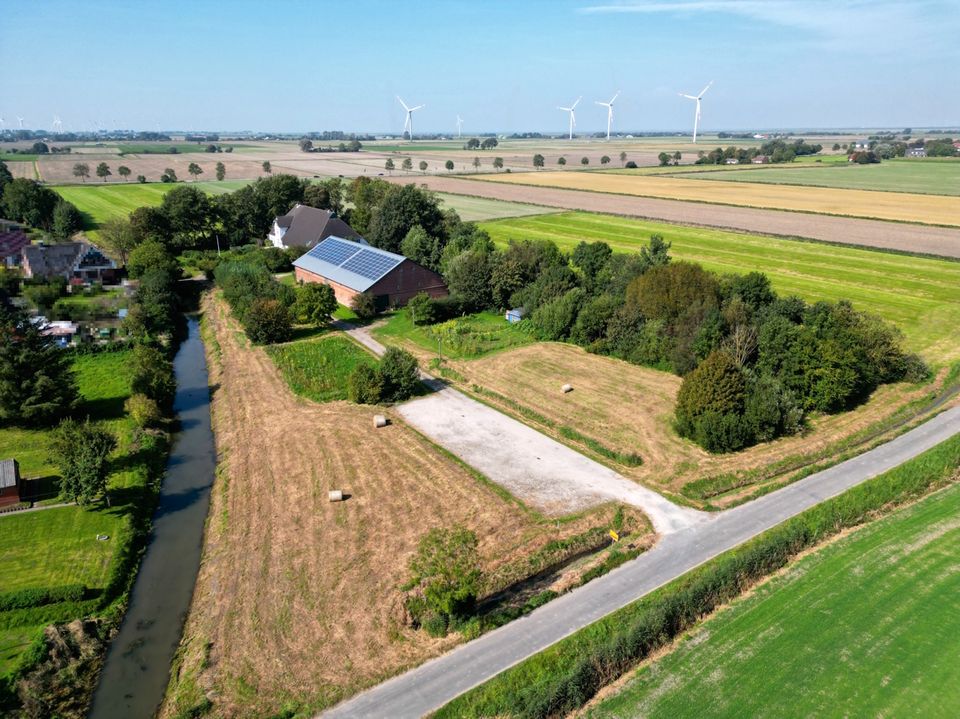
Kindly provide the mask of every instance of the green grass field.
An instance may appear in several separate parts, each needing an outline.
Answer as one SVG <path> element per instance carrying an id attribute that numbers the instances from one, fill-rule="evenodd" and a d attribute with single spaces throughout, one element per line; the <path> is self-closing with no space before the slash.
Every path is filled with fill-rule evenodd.
<path id="1" fill-rule="evenodd" d="M 26 153 L 10 153 L 0 152 L 0 161 L 7 162 L 33 162 L 37 160 L 38 156 L 39 155 Z"/>
<path id="2" fill-rule="evenodd" d="M 960 161 L 921 160 L 894 160 L 872 165 L 846 164 L 822 167 L 808 165 L 804 167 L 778 166 L 765 167 L 761 170 L 731 169 L 718 173 L 683 173 L 684 178 L 717 181 L 732 181 L 828 187 L 846 189 L 876 190 L 927 194 L 960 196 Z"/>
<path id="3" fill-rule="evenodd" d="M 496 351 L 517 347 L 531 343 L 533 339 L 513 325 L 507 323 L 502 315 L 490 312 L 479 313 L 428 326 L 414 326 L 408 311 L 399 311 L 392 315 L 385 324 L 373 330 L 373 336 L 388 344 L 399 339 L 405 339 L 430 352 L 437 353 L 439 338 L 443 356 L 449 359 L 471 359 Z"/>
<path id="4" fill-rule="evenodd" d="M 180 183 L 164 183 L 92 184 L 55 186 L 51 188 L 74 205 L 86 215 L 93 228 L 113 217 L 124 217 L 137 208 L 144 206 L 157 206 L 162 202 L 163 196 L 173 188 L 187 185 L 196 187 L 210 194 L 221 194 L 233 191 L 249 184 L 249 180 L 225 180 L 221 182 L 213 181 L 204 181 Z"/>
<path id="5" fill-rule="evenodd" d="M 672 243 L 671 253 L 674 258 L 693 261 L 719 273 L 765 272 L 780 295 L 797 295 L 811 301 L 848 299 L 859 309 L 875 313 L 901 327 L 909 349 L 922 353 L 927 361 L 937 366 L 960 358 L 960 263 L 955 262 L 754 235 L 577 212 L 486 222 L 481 225 L 498 244 L 505 245 L 509 240 L 544 239 L 556 242 L 563 250 L 570 250 L 581 241 L 605 241 L 617 252 L 634 252 L 654 234 L 659 234 Z"/>
<path id="6" fill-rule="evenodd" d="M 706 622 L 671 653 L 639 671 L 622 691 L 600 703 L 588 717 L 871 716 L 955 717 L 960 709 L 960 564 L 960 486 L 953 486 L 798 561 L 786 572 Z"/>
<path id="7" fill-rule="evenodd" d="M 462 220 L 475 222 L 501 218 L 527 216 L 544 213 L 544 208 L 534 205 L 460 195 L 441 193 L 436 193 L 438 198 L 442 200 L 442 207 L 446 209 L 451 208 L 457 211 Z"/>
<path id="8" fill-rule="evenodd" d="M 360 363 L 374 365 L 378 362 L 372 355 L 348 338 L 341 335 L 330 335 L 319 339 L 291 343 L 269 347 L 267 350 L 287 383 L 295 394 L 317 402 L 324 402 L 346 399 L 348 378 Z"/>

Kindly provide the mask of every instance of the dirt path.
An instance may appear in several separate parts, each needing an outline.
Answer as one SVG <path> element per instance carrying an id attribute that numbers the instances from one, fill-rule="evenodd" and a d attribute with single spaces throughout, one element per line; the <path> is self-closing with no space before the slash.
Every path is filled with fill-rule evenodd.
<path id="1" fill-rule="evenodd" d="M 779 236 L 806 238 L 836 243 L 922 253 L 960 259 L 960 230 L 947 228 L 804 213 L 739 207 L 551 188 L 502 184 L 456 177 L 426 176 L 416 181 L 434 191 L 543 205 L 549 207 L 597 212 Z M 386 178 L 393 182 L 407 185 L 412 178 Z"/>

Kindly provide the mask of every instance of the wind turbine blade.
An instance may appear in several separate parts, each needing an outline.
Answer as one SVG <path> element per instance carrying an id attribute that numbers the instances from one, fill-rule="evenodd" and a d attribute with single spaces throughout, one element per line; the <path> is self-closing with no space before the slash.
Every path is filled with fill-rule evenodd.
<path id="1" fill-rule="evenodd" d="M 422 104 L 409 109 L 411 110 L 409 111 L 411 112 L 424 108 L 425 106 L 426 105 Z"/>
<path id="2" fill-rule="evenodd" d="M 682 97 L 693 100 L 697 100 L 700 99 L 696 96 L 689 95 L 687 94 L 679 93 Z"/>
<path id="3" fill-rule="evenodd" d="M 698 97 L 702 97 L 712 85 L 713 81 L 711 80 L 708 84 L 708 85 L 704 87 L 700 94 L 699 93 Z"/>
<path id="4" fill-rule="evenodd" d="M 557 106 L 557 109 L 561 109 L 559 110 L 570 112 L 571 110 L 571 108 L 564 107 L 560 106 Z"/>
<path id="5" fill-rule="evenodd" d="M 611 99 L 608 104 L 612 105 L 619 95 L 621 91 L 617 91 L 613 97 Z"/>
<path id="6" fill-rule="evenodd" d="M 570 109 L 573 110 L 578 104 L 582 98 L 582 95 L 581 97 L 577 97 L 579 98 L 573 104 Z"/>
<path id="7" fill-rule="evenodd" d="M 410 109 L 402 99 L 397 94 L 396 99 L 398 100 L 405 110 L 409 111 Z"/>
<path id="8" fill-rule="evenodd" d="M 607 103 L 599 101 L 595 101 L 595 104 L 602 106 L 607 106 L 610 104 L 608 103 Z"/>

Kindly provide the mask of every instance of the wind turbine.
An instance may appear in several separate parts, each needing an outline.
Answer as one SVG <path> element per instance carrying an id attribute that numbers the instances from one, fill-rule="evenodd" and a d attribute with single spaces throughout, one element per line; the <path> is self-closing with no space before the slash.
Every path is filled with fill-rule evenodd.
<path id="1" fill-rule="evenodd" d="M 619 95 L 619 91 L 618 90 L 609 102 L 595 101 L 595 104 L 607 107 L 607 129 L 606 138 L 609 142 L 611 129 L 613 113 L 613 103 Z"/>
<path id="2" fill-rule="evenodd" d="M 701 116 L 701 99 L 714 82 L 711 80 L 698 95 L 694 96 L 682 93 L 678 93 L 683 97 L 696 101 L 696 106 L 694 127 L 693 134 L 693 143 L 696 143 L 697 133 Z"/>
<path id="3" fill-rule="evenodd" d="M 426 106 L 422 104 L 414 107 L 408 107 L 404 101 L 397 95 L 397 99 L 406 111 L 406 118 L 404 126 L 404 131 L 408 131 L 410 142 L 413 142 L 412 114 L 417 110 L 421 109 Z"/>
<path id="4" fill-rule="evenodd" d="M 62 121 L 58 115 L 54 115 L 52 126 L 52 130 L 58 133 L 62 132 Z"/>
<path id="5" fill-rule="evenodd" d="M 457 116 L 457 121 L 458 139 L 461 139 L 462 126 L 463 122 L 462 118 L 458 115 Z"/>
<path id="6" fill-rule="evenodd" d="M 1 115 L 0 118 L 0 130 L 1 132 L 4 128 L 5 124 L 5 120 Z"/>
<path id="7" fill-rule="evenodd" d="M 21 117 L 17 117 L 19 128 L 19 129 L 23 129 L 23 123 L 25 118 Z"/>
<path id="8" fill-rule="evenodd" d="M 578 97 L 578 99 L 569 107 L 558 106 L 558 109 L 569 113 L 569 134 L 568 139 L 572 140 L 572 132 L 575 125 L 575 108 L 582 98 L 583 97 Z"/>

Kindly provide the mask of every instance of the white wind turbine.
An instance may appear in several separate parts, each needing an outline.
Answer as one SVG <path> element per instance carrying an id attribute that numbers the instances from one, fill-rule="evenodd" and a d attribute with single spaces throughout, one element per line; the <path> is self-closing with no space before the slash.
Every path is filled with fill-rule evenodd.
<path id="1" fill-rule="evenodd" d="M 711 80 L 698 95 L 694 96 L 682 93 L 678 93 L 683 97 L 696 101 L 696 106 L 694 127 L 693 134 L 693 142 L 696 143 L 697 133 L 699 126 L 701 115 L 701 99 L 714 82 Z"/>
<path id="2" fill-rule="evenodd" d="M 62 127 L 63 125 L 61 120 L 58 115 L 54 115 L 52 126 L 52 130 L 58 133 L 62 132 Z"/>
<path id="3" fill-rule="evenodd" d="M 413 142 L 412 114 L 417 110 L 421 109 L 426 106 L 422 104 L 414 107 L 408 107 L 404 101 L 397 95 L 397 99 L 403 107 L 406 112 L 406 117 L 404 127 L 404 131 L 409 131 L 409 138 L 410 142 Z"/>
<path id="4" fill-rule="evenodd" d="M 619 95 L 619 91 L 618 90 L 609 102 L 595 101 L 595 104 L 607 107 L 607 127 L 606 138 L 609 142 L 612 123 L 613 111 L 613 103 Z"/>
<path id="5" fill-rule="evenodd" d="M 462 134 L 462 128 L 463 122 L 462 118 L 458 115 L 457 116 L 457 122 L 456 120 L 458 135 L 458 139 L 461 139 Z"/>
<path id="6" fill-rule="evenodd" d="M 18 116 L 17 119 L 19 127 L 19 129 L 23 129 L 23 123 L 25 118 L 21 117 Z"/>
<path id="7" fill-rule="evenodd" d="M 4 129 L 5 125 L 5 120 L 1 115 L 0 118 L 0 131 L 2 131 Z"/>
<path id="8" fill-rule="evenodd" d="M 578 99 L 569 107 L 558 106 L 557 109 L 564 111 L 569 113 L 569 128 L 568 139 L 572 140 L 572 133 L 575 126 L 575 108 L 582 98 L 583 97 L 578 97 Z"/>

